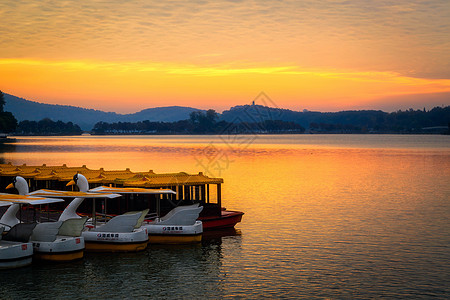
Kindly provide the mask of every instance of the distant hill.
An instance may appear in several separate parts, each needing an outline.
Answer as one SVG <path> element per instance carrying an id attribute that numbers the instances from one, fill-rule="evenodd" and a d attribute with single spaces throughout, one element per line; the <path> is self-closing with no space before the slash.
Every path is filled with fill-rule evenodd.
<path id="1" fill-rule="evenodd" d="M 125 122 L 134 122 L 148 120 L 155 122 L 172 122 L 189 119 L 190 113 L 194 111 L 202 111 L 195 108 L 188 107 L 174 106 L 169 106 L 167 107 L 161 107 L 151 108 L 145 109 L 139 112 L 132 114 L 120 115 L 122 116 L 119 121 Z"/>
<path id="2" fill-rule="evenodd" d="M 5 111 L 11 112 L 19 122 L 24 120 L 37 121 L 48 118 L 54 121 L 72 122 L 79 125 L 84 130 L 91 130 L 97 122 L 101 121 L 110 123 L 115 122 L 135 122 L 145 120 L 167 122 L 171 122 L 188 119 L 191 112 L 200 110 L 194 108 L 177 106 L 150 108 L 131 114 L 118 114 L 116 113 L 65 105 L 44 104 L 28 100 L 11 95 L 5 93 L 5 102 L 6 100 Z"/>
<path id="3" fill-rule="evenodd" d="M 247 122 L 251 123 L 260 122 L 267 120 L 281 120 L 287 122 L 293 122 L 299 124 L 305 128 L 309 128 L 310 132 L 339 133 L 364 133 L 368 132 L 391 133 L 419 133 L 432 132 L 433 128 L 440 132 L 448 132 L 450 125 L 450 106 L 444 107 L 436 107 L 429 111 L 419 110 L 412 110 L 400 111 L 389 113 L 378 110 L 371 110 L 328 112 L 323 113 L 319 112 L 306 111 L 299 112 L 286 109 L 275 108 L 258 105 L 234 106 L 221 114 L 220 119 L 224 121 L 235 123 Z"/>
<path id="4" fill-rule="evenodd" d="M 441 132 L 449 132 L 450 120 L 450 106 L 442 107 L 436 107 L 429 111 L 421 110 L 408 110 L 389 113 L 378 110 L 369 110 L 330 112 L 294 111 L 287 109 L 268 107 L 254 104 L 233 107 L 219 115 L 219 121 L 225 121 L 229 123 L 264 123 L 264 121 L 276 121 L 293 122 L 302 126 L 312 133 L 423 133 L 436 131 Z M 71 122 L 78 125 L 84 130 L 88 131 L 92 130 L 95 124 L 101 121 L 108 123 L 128 122 L 135 123 L 140 121 L 161 122 L 175 122 L 189 119 L 191 111 L 201 111 L 195 108 L 175 106 L 151 108 L 131 114 L 121 114 L 71 106 L 46 104 L 30 101 L 10 95 L 4 93 L 6 102 L 5 111 L 11 112 L 19 122 L 24 120 L 37 121 L 48 118 L 54 121 Z"/>
<path id="5" fill-rule="evenodd" d="M 308 128 L 311 123 L 326 123 L 359 124 L 364 120 L 364 121 L 381 119 L 388 115 L 388 113 L 380 111 L 373 110 L 330 112 L 315 112 L 305 110 L 301 112 L 284 109 L 269 107 L 258 105 L 246 105 L 242 106 L 235 106 L 222 113 L 221 119 L 228 122 L 259 122 L 267 120 L 278 120 L 294 122 Z"/>
<path id="6" fill-rule="evenodd" d="M 270 107 L 258 105 L 243 105 L 231 107 L 229 110 L 224 110 L 219 119 L 229 122 L 238 123 L 242 122 L 246 122 L 250 123 L 259 122 L 267 120 L 279 120 L 296 122 L 306 128 L 307 128 L 310 122 L 314 115 L 318 115 L 322 114 L 318 112 L 308 112 L 308 116 L 304 115 L 304 113 L 290 110 Z"/>
<path id="7" fill-rule="evenodd" d="M 24 120 L 39 121 L 45 118 L 48 118 L 54 121 L 60 120 L 64 122 L 72 122 L 79 125 L 84 130 L 90 130 L 97 121 L 104 120 L 113 121 L 121 115 L 114 113 L 82 108 L 73 106 L 61 105 L 45 104 L 27 100 L 9 94 L 5 94 L 6 105 L 5 106 L 5 111 L 11 112 L 19 122 Z"/>

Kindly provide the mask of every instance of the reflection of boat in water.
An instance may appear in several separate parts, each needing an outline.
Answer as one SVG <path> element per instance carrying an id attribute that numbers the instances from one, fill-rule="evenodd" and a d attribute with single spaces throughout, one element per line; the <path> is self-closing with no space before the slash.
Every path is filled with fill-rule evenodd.
<path id="1" fill-rule="evenodd" d="M 6 188 L 16 188 L 20 195 L 32 199 L 26 202 L 16 203 L 12 204 L 3 215 L 0 222 L 8 226 L 8 232 L 4 239 L 11 239 L 28 240 L 32 243 L 34 251 L 34 258 L 43 260 L 56 261 L 69 261 L 79 259 L 83 257 L 84 246 L 84 239 L 80 236 L 84 226 L 86 219 L 77 220 L 69 219 L 64 221 L 32 223 L 22 223 L 16 216 L 21 204 L 41 205 L 65 201 L 61 199 L 52 199 L 38 198 L 41 200 L 33 200 L 37 197 L 27 197 L 28 191 L 28 185 L 25 179 L 17 175 L 11 184 Z M 11 195 L 17 197 L 19 195 Z"/>
<path id="2" fill-rule="evenodd" d="M 229 228 L 224 228 L 220 229 L 205 231 L 203 235 L 203 241 L 209 241 L 224 237 L 231 236 L 240 236 L 242 232 L 238 229 L 233 228 L 235 227 L 227 227 Z"/>
<path id="3" fill-rule="evenodd" d="M 21 267 L 29 265 L 32 263 L 33 247 L 31 242 L 12 241 L 2 239 L 5 227 L 0 225 L 0 269 L 8 269 Z M 13 204 L 10 202 L 6 202 L 0 201 L 0 206 L 9 206 Z"/>
<path id="4" fill-rule="evenodd" d="M 85 239 L 86 251 L 105 252 L 134 252 L 143 250 L 147 247 L 148 239 L 147 229 L 141 226 L 146 212 L 142 211 L 120 215 L 114 217 L 108 220 L 98 221 L 94 202 L 93 206 L 93 216 L 82 233 L 82 237 Z M 88 192 L 89 187 L 87 179 L 81 174 L 77 173 L 67 185 L 78 185 L 80 192 L 55 191 L 49 190 L 39 190 L 30 194 L 51 197 L 75 197 L 62 213 L 59 219 L 61 221 L 69 219 L 77 219 L 82 218 L 75 212 L 85 198 L 91 198 L 95 201 L 96 198 L 110 198 L 121 197 L 117 194 L 105 193 L 96 193 Z"/>
<path id="5" fill-rule="evenodd" d="M 190 205 L 178 206 L 174 208 L 161 218 L 158 211 L 151 219 L 148 215 L 142 225 L 148 231 L 150 244 L 177 244 L 196 243 L 201 241 L 203 229 L 202 222 L 197 220 L 203 208 L 196 204 Z M 90 190 L 91 192 L 110 193 L 115 193 L 127 195 L 152 195 L 175 194 L 175 192 L 169 189 L 154 189 L 132 188 L 115 188 L 101 186 Z"/>

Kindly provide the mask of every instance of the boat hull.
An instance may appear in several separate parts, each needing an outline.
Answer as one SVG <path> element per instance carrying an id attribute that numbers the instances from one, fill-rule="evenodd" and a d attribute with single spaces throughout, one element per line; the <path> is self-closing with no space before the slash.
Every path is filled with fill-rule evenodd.
<path id="1" fill-rule="evenodd" d="M 33 241 L 34 254 L 34 258 L 38 260 L 42 260 L 60 262 L 64 262 L 71 261 L 83 258 L 84 254 L 85 245 L 85 241 L 83 237 L 59 237 L 53 242 L 45 242 Z"/>
<path id="2" fill-rule="evenodd" d="M 186 244 L 197 243 L 201 242 L 202 238 L 203 229 L 203 225 L 201 221 L 197 221 L 192 225 L 161 225 L 149 223 L 142 226 L 147 228 L 149 236 L 149 242 L 152 244 Z"/>
<path id="3" fill-rule="evenodd" d="M 121 233 L 113 232 L 98 232 L 93 230 L 89 231 L 84 231 L 82 234 L 85 240 L 86 246 L 86 251 L 93 252 L 136 252 L 145 250 L 147 246 L 148 242 L 148 235 L 147 228 L 142 228 L 137 229 L 132 232 Z"/>
<path id="4" fill-rule="evenodd" d="M 32 263 L 33 251 L 33 247 L 32 243 L 21 243 L 17 242 L 1 241 L 0 244 L 0 269 L 10 269 L 22 267 L 30 265 Z"/>
<path id="5" fill-rule="evenodd" d="M 203 216 L 199 218 L 203 223 L 203 228 L 206 232 L 206 230 L 215 230 L 219 229 L 232 228 L 239 222 L 241 222 L 244 213 L 239 211 L 234 211 L 222 210 L 220 216 Z"/>
<path id="6" fill-rule="evenodd" d="M 152 244 L 174 244 L 172 245 L 181 244 L 191 244 L 200 243 L 202 239 L 202 234 L 197 234 L 199 235 L 149 235 L 149 243 Z"/>

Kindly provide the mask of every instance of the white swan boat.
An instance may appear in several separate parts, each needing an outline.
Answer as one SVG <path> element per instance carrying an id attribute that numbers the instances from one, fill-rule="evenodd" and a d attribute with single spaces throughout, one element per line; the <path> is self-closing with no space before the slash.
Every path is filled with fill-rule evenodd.
<path id="1" fill-rule="evenodd" d="M 85 246 L 84 239 L 80 236 L 87 218 L 78 220 L 70 219 L 63 221 L 35 223 L 22 223 L 16 216 L 21 204 L 41 205 L 64 201 L 63 199 L 45 198 L 38 200 L 33 200 L 34 197 L 28 196 L 28 185 L 25 179 L 17 175 L 11 184 L 7 186 L 7 189 L 12 188 L 16 188 L 20 195 L 10 195 L 13 196 L 21 196 L 28 197 L 29 201 L 20 200 L 21 202 L 12 204 L 4 214 L 0 220 L 1 223 L 7 226 L 8 233 L 5 237 L 13 240 L 29 233 L 29 240 L 32 244 L 34 251 L 34 258 L 37 259 L 53 261 L 70 261 L 82 258 Z"/>
<path id="2" fill-rule="evenodd" d="M 93 215 L 92 219 L 88 221 L 87 225 L 82 233 L 86 246 L 86 251 L 103 252 L 135 252 L 144 250 L 147 246 L 148 242 L 148 232 L 146 228 L 141 226 L 144 217 L 147 212 L 143 211 L 125 214 L 114 217 L 106 222 L 97 222 L 94 202 L 93 209 Z M 76 197 L 65 209 L 60 216 L 59 221 L 64 221 L 68 219 L 73 219 L 82 218 L 75 212 L 85 198 L 93 198 L 94 200 L 98 198 L 110 198 L 121 197 L 117 194 L 88 192 L 89 186 L 87 179 L 84 175 L 77 173 L 67 185 L 77 185 L 79 192 L 56 191 L 50 190 L 38 190 L 29 194 L 48 197 L 71 198 Z"/>
<path id="3" fill-rule="evenodd" d="M 160 218 L 158 217 L 152 220 L 148 219 L 144 219 L 142 226 L 147 229 L 150 243 L 159 244 L 179 244 L 196 243 L 201 242 L 203 230 L 202 222 L 197 220 L 203 208 L 197 204 L 181 206 L 176 207 L 164 216 Z M 101 186 L 88 191 L 94 192 L 105 193 L 149 195 L 154 194 L 175 194 L 177 193 L 170 189 L 156 189 L 134 188 L 118 188 Z"/>
<path id="4" fill-rule="evenodd" d="M 5 227 L 0 225 L 0 269 L 10 269 L 14 268 L 23 267 L 31 264 L 32 262 L 33 248 L 32 243 L 28 242 L 12 241 L 7 241 L 2 238 Z M 5 200 L 0 202 L 0 206 L 9 206 L 14 203 L 8 202 L 4 202 Z"/>

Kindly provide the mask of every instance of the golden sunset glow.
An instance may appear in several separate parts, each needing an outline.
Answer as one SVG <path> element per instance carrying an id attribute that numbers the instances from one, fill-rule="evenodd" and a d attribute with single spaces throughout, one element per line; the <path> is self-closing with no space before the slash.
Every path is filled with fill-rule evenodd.
<path id="1" fill-rule="evenodd" d="M 341 3 L 326 1 L 320 5 L 310 1 L 271 1 L 264 3 L 249 1 L 189 2 L 112 1 L 108 3 L 93 1 L 86 3 L 67 1 L 55 3 L 44 1 L 41 6 L 32 1 L 3 1 L 0 5 L 0 15 L 5 22 L 0 29 L 0 65 L 1 91 L 43 103 L 64 104 L 124 113 L 131 113 L 150 107 L 175 105 L 222 110 L 235 105 L 249 104 L 261 92 L 265 92 L 278 107 L 327 111 L 354 109 L 380 109 L 389 111 L 411 107 L 419 108 L 450 104 L 449 43 L 449 6 L 439 0 L 428 4 L 412 1 L 404 1 L 380 4 L 362 4 L 356 1 Z M 433 22 L 421 23 L 416 20 L 428 20 L 433 15 Z"/>

